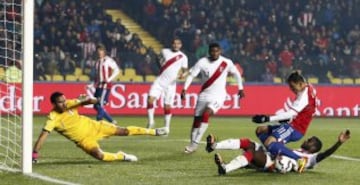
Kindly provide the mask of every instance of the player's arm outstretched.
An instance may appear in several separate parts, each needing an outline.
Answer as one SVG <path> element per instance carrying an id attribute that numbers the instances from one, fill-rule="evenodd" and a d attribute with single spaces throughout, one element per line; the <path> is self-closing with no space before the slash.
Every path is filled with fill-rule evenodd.
<path id="1" fill-rule="evenodd" d="M 323 152 L 321 152 L 317 155 L 316 160 L 317 164 L 318 163 L 325 159 L 331 155 L 345 142 L 349 139 L 350 139 L 350 130 L 346 130 L 340 133 L 340 135 L 338 137 L 338 141 L 332 146 Z"/>
<path id="2" fill-rule="evenodd" d="M 71 109 L 86 105 L 92 104 L 96 104 L 98 101 L 97 99 L 90 97 L 89 96 L 85 94 L 81 94 L 80 96 L 79 94 L 78 100 L 79 101 L 75 104 L 68 107 L 67 108 L 67 109 Z"/>
<path id="3" fill-rule="evenodd" d="M 33 148 L 32 159 L 33 163 L 36 163 L 38 159 L 39 156 L 38 153 L 40 150 L 42 146 L 49 134 L 49 132 L 43 129 L 38 138 Z"/>

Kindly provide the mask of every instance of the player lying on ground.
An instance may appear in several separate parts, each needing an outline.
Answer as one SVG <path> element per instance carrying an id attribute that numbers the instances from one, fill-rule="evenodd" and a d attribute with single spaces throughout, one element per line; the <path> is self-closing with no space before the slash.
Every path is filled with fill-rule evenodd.
<path id="1" fill-rule="evenodd" d="M 78 114 L 78 107 L 85 105 L 97 103 L 98 99 L 92 99 L 86 96 L 79 97 L 79 99 L 66 100 L 65 96 L 60 92 L 54 92 L 50 98 L 53 108 L 49 114 L 48 119 L 33 148 L 33 162 L 37 162 L 39 156 L 38 153 L 46 139 L 51 131 L 55 130 L 59 133 L 75 143 L 80 148 L 90 155 L 99 160 L 106 161 L 113 161 L 117 160 L 124 161 L 137 161 L 137 157 L 133 155 L 124 153 L 125 152 L 120 151 L 116 153 L 111 153 L 102 151 L 98 143 L 99 140 L 110 136 L 119 136 L 142 135 L 149 135 L 158 136 L 167 134 L 167 129 L 165 128 L 149 129 L 140 127 L 130 126 L 123 128 L 105 121 L 97 121 Z"/>
<path id="2" fill-rule="evenodd" d="M 243 149 L 243 154 L 238 156 L 228 163 L 224 162 L 220 154 L 215 154 L 215 162 L 218 167 L 218 171 L 219 175 L 223 175 L 238 169 L 245 167 L 249 165 L 262 170 L 267 171 L 274 171 L 274 158 L 277 156 L 272 156 L 266 149 L 259 144 L 247 138 L 235 139 L 229 139 L 217 142 L 214 136 L 210 134 L 207 139 L 206 151 L 210 153 L 215 150 L 234 150 Z M 345 142 L 350 138 L 350 130 L 345 131 L 340 133 L 337 141 L 333 146 L 322 152 L 320 152 L 322 145 L 321 141 L 315 136 L 313 136 L 304 141 L 300 147 L 301 149 L 293 150 L 296 154 L 302 157 L 306 157 L 308 159 L 305 168 L 310 169 L 314 167 L 315 165 L 331 155 Z M 294 162 L 296 166 L 296 162 L 294 161 Z M 297 169 L 293 169 L 296 171 Z"/>

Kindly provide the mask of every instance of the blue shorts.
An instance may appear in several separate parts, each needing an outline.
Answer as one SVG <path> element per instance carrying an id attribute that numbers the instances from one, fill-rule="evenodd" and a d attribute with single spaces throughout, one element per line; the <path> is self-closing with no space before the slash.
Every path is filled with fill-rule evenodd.
<path id="1" fill-rule="evenodd" d="M 270 125 L 268 126 L 269 132 L 270 135 L 275 137 L 276 138 L 278 142 L 289 143 L 287 142 L 292 142 L 300 140 L 303 136 L 303 134 L 296 130 L 289 124 L 283 124 L 279 125 Z"/>
<path id="2" fill-rule="evenodd" d="M 96 88 L 96 90 L 94 96 L 94 97 L 98 99 L 100 105 L 102 106 L 107 104 L 108 102 L 110 90 L 105 88 Z"/>

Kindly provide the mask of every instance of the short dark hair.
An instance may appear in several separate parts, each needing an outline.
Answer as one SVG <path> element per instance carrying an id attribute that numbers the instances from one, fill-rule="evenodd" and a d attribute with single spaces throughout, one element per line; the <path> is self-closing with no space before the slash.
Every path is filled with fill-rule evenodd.
<path id="1" fill-rule="evenodd" d="M 105 45 L 101 44 L 100 43 L 97 47 L 98 50 L 102 50 L 106 51 L 106 49 Z"/>
<path id="2" fill-rule="evenodd" d="M 51 103 L 55 104 L 58 97 L 65 95 L 61 92 L 55 91 L 57 92 L 53 92 L 50 97 L 50 99 Z"/>
<path id="3" fill-rule="evenodd" d="M 299 71 L 295 71 L 293 72 L 289 75 L 287 79 L 287 83 L 293 82 L 297 83 L 298 82 L 304 82 L 306 81 L 304 77 L 301 75 Z"/>
<path id="4" fill-rule="evenodd" d="M 213 48 L 221 48 L 219 44 L 217 43 L 210 43 L 209 46 L 209 50 L 211 50 Z"/>
<path id="5" fill-rule="evenodd" d="M 178 41 L 182 42 L 181 38 L 176 36 L 172 38 L 172 42 L 176 40 L 180 40 Z"/>
<path id="6" fill-rule="evenodd" d="M 318 137 L 314 136 L 313 135 L 314 142 L 315 140 L 314 145 L 315 148 L 314 153 L 315 153 L 320 151 L 322 147 L 322 143 L 320 139 Z"/>

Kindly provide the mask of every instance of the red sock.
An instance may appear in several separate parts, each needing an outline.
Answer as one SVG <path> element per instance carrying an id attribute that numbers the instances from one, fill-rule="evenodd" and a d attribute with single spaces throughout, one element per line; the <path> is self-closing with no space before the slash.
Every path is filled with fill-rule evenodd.
<path id="1" fill-rule="evenodd" d="M 208 112 L 204 112 L 202 116 L 202 122 L 204 123 L 208 123 L 210 115 L 210 113 Z"/>
<path id="2" fill-rule="evenodd" d="M 247 160 L 249 163 L 253 160 L 253 153 L 251 152 L 247 151 L 243 153 L 243 155 Z"/>
<path id="3" fill-rule="evenodd" d="M 153 103 L 148 103 L 147 108 L 148 109 L 150 109 L 154 107 Z"/>
<path id="4" fill-rule="evenodd" d="M 164 109 L 164 114 L 166 115 L 171 114 L 171 109 Z"/>
<path id="5" fill-rule="evenodd" d="M 251 142 L 249 139 L 245 138 L 241 138 L 240 141 L 240 148 L 243 149 L 248 149 L 249 146 Z"/>

